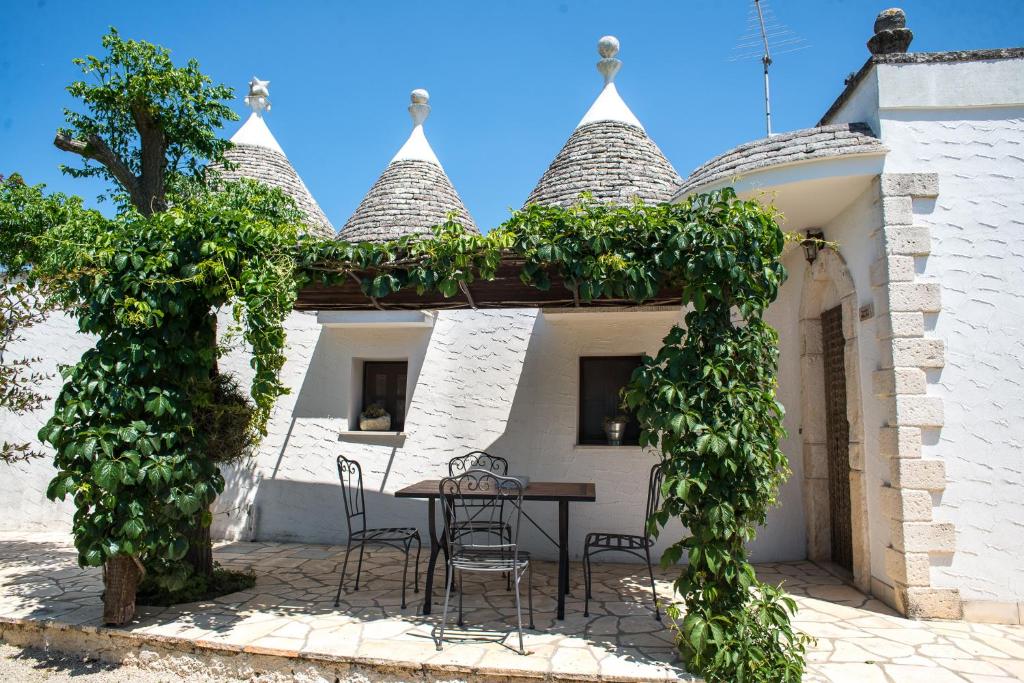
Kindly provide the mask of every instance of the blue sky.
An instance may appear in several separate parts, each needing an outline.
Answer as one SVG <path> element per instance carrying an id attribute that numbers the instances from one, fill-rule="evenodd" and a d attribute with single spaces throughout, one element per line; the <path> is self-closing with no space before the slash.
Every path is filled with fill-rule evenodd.
<path id="1" fill-rule="evenodd" d="M 126 36 L 163 44 L 181 61 L 194 56 L 210 76 L 237 89 L 236 112 L 246 114 L 241 99 L 251 75 L 270 80 L 273 109 L 267 123 L 335 226 L 340 227 L 409 133 L 408 91 L 419 86 L 430 90 L 433 111 L 425 129 L 432 145 L 477 223 L 485 229 L 498 224 L 522 202 L 598 93 L 602 82 L 595 68 L 597 39 L 608 32 L 621 38 L 623 67 L 616 81 L 621 94 L 683 177 L 706 159 L 734 145 L 764 135 L 760 65 L 756 59 L 730 61 L 747 24 L 749 0 L 600 1 L 334 2 L 206 2 L 5 1 L 0 26 L 0 173 L 22 172 L 28 181 L 91 198 L 102 188 L 96 183 L 62 177 L 57 167 L 65 157 L 50 144 L 70 99 L 62 88 L 78 75 L 71 58 L 99 51 L 99 37 L 113 24 Z M 865 63 L 873 19 L 886 0 L 768 0 L 777 20 L 803 39 L 806 49 L 777 56 L 772 75 L 774 129 L 780 131 L 813 126 L 841 90 L 844 77 Z M 905 0 L 901 4 L 916 35 L 911 50 L 930 51 L 1024 45 L 1024 1 Z"/>

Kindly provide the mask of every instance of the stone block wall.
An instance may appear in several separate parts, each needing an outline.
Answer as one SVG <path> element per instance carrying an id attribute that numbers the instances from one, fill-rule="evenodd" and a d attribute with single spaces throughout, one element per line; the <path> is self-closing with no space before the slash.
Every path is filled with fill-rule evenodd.
<path id="1" fill-rule="evenodd" d="M 880 454 L 889 460 L 889 481 L 883 488 L 881 500 L 890 524 L 890 545 L 885 551 L 885 566 L 894 590 L 875 589 L 883 597 L 888 597 L 901 612 L 917 618 L 961 618 L 962 610 L 958 589 L 933 587 L 931 579 L 932 562 L 957 550 L 954 524 L 934 520 L 933 498 L 946 488 L 945 461 L 921 457 L 924 430 L 939 430 L 944 424 L 943 399 L 928 394 L 928 371 L 943 367 L 946 358 L 943 340 L 926 337 L 925 315 L 941 311 L 941 285 L 920 279 L 914 259 L 928 255 L 932 246 L 928 228 L 914 224 L 913 200 L 917 198 L 932 198 L 938 195 L 938 174 L 882 174 L 880 181 L 883 224 L 879 237 L 880 252 L 870 271 L 875 308 L 880 317 L 877 332 L 881 362 L 872 377 L 874 395 L 886 405 L 887 422 L 878 435 Z"/>

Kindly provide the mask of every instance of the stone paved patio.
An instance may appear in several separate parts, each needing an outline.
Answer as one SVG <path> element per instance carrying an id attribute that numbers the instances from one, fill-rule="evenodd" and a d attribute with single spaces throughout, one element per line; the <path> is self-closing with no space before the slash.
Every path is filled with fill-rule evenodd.
<path id="1" fill-rule="evenodd" d="M 271 654 L 296 653 L 432 666 L 451 671 L 463 666 L 494 675 L 516 672 L 572 677 L 644 680 L 689 679 L 675 660 L 671 633 L 652 618 L 648 584 L 635 565 L 607 564 L 596 565 L 591 617 L 583 618 L 580 566 L 573 564 L 574 595 L 567 600 L 567 620 L 554 620 L 554 564 L 540 563 L 535 580 L 536 630 L 526 633 L 527 657 L 514 652 L 514 602 L 503 586 L 491 585 L 485 597 L 483 584 L 467 577 L 465 594 L 467 630 L 451 630 L 443 652 L 436 652 L 431 635 L 439 620 L 440 606 L 429 618 L 419 614 L 421 596 L 410 593 L 409 608 L 400 610 L 398 554 L 383 550 L 367 554 L 361 591 L 344 593 L 340 608 L 332 606 L 343 547 L 268 543 L 227 543 L 217 548 L 216 558 L 227 567 L 255 569 L 256 587 L 209 602 L 162 608 L 143 608 L 127 633 L 174 637 Z M 808 681 L 929 681 L 970 681 L 978 683 L 1024 679 L 1024 627 L 904 620 L 875 599 L 866 597 L 823 568 L 806 562 L 760 565 L 758 574 L 766 581 L 783 581 L 801 606 L 796 625 L 819 640 L 811 653 Z M 100 572 L 78 568 L 66 536 L 0 534 L 0 617 L 91 626 L 100 625 Z M 659 594 L 669 597 L 669 573 L 659 574 Z"/>

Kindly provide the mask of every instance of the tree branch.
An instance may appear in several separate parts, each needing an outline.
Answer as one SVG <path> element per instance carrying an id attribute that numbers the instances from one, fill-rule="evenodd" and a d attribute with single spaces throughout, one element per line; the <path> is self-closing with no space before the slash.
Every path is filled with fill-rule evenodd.
<path id="1" fill-rule="evenodd" d="M 90 135 L 87 140 L 77 140 L 59 132 L 54 139 L 54 144 L 58 149 L 78 155 L 86 159 L 92 159 L 103 165 L 115 178 L 130 195 L 134 204 L 138 207 L 141 199 L 139 181 L 124 162 L 114 153 L 102 138 L 97 135 Z"/>

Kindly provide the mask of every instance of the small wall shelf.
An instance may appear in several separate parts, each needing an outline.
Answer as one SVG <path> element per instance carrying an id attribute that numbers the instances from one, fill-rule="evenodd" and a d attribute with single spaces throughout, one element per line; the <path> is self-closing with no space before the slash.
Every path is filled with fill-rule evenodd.
<path id="1" fill-rule="evenodd" d="M 339 434 L 339 441 L 370 444 L 378 444 L 399 447 L 403 445 L 407 435 L 406 432 L 386 431 L 341 431 Z"/>

